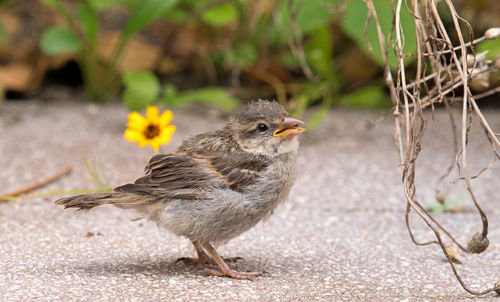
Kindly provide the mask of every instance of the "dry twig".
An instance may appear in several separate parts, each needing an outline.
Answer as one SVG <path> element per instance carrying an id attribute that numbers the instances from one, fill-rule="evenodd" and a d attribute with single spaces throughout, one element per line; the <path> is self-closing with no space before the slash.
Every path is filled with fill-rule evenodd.
<path id="1" fill-rule="evenodd" d="M 367 21 L 373 19 L 377 30 L 379 45 L 385 64 L 385 83 L 389 89 L 391 98 L 394 104 L 395 130 L 394 136 L 399 153 L 405 197 L 407 202 L 406 217 L 407 228 L 413 242 L 418 245 L 438 244 L 446 257 L 456 278 L 464 289 L 473 295 L 484 295 L 499 288 L 495 286 L 482 291 L 474 291 L 465 284 L 458 273 L 454 261 L 455 257 L 448 252 L 455 249 L 445 244 L 441 232 L 463 251 L 469 253 L 481 253 L 488 247 L 488 220 L 476 197 L 470 180 L 476 177 L 493 164 L 500 157 L 496 151 L 500 144 L 498 136 L 492 129 L 476 103 L 476 99 L 497 92 L 500 88 L 493 88 L 474 97 L 469 87 L 472 81 L 482 73 L 488 74 L 499 69 L 488 62 L 478 61 L 472 45 L 487 39 L 492 39 L 500 35 L 500 30 L 489 30 L 484 36 L 474 39 L 471 26 L 458 15 L 451 0 L 444 1 L 451 15 L 458 40 L 458 46 L 454 45 L 442 21 L 436 6 L 436 0 L 421 1 L 411 0 L 404 8 L 402 0 L 396 0 L 393 21 L 394 35 L 390 34 L 387 40 L 382 31 L 373 0 L 364 0 L 369 12 Z M 443 103 L 449 114 L 453 135 L 455 158 L 454 162 L 438 180 L 438 185 L 452 170 L 456 164 L 460 180 L 464 180 L 470 196 L 480 216 L 482 223 L 482 230 L 472 235 L 466 248 L 430 213 L 418 201 L 415 183 L 416 162 L 422 147 L 422 138 L 426 128 L 426 120 L 422 110 L 430 106 L 433 112 L 435 103 Z M 470 176 L 467 164 L 467 144 L 473 117 L 473 113 L 478 118 L 492 147 L 494 158 L 492 162 L 475 176 Z M 417 68 L 415 78 L 412 82 L 408 81 L 404 62 L 405 58 L 411 58 L 411 54 L 404 53 L 404 36 L 400 17 L 402 9 L 408 10 L 415 20 L 415 32 L 417 44 L 416 64 Z M 434 233 L 436 239 L 421 243 L 415 239 L 410 223 L 410 214 L 413 210 Z M 462 100 L 462 110 L 460 143 L 457 134 L 458 128 L 450 108 L 450 101 Z M 386 42 L 393 44 L 398 62 L 395 80 L 388 64 Z M 461 23 L 466 25 L 470 33 L 470 41 L 466 42 L 462 33 Z M 463 90 L 463 95 L 459 99 L 453 95 L 458 87 Z M 472 63 L 467 61 L 471 53 L 473 57 Z"/>
<path id="2" fill-rule="evenodd" d="M 72 168 L 68 166 L 56 174 L 39 182 L 7 194 L 0 196 L 0 202 L 8 200 L 8 198 L 13 197 L 14 197 L 27 193 L 44 186 L 55 181 L 71 172 Z"/>

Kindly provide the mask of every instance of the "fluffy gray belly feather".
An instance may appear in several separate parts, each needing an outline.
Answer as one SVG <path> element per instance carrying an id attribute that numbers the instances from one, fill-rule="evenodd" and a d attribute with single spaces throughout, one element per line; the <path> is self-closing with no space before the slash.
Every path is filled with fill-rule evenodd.
<path id="1" fill-rule="evenodd" d="M 250 229 L 263 219 L 267 218 L 278 205 L 286 200 L 295 177 L 295 157 L 290 155 L 280 157 L 277 162 L 269 166 L 267 170 L 261 172 L 263 177 L 242 192 L 224 189 L 217 189 L 209 193 L 208 198 L 203 200 L 169 200 L 162 203 L 162 208 L 153 215 L 148 215 L 151 220 L 156 221 L 158 225 L 177 235 L 186 237 L 192 240 L 217 244 L 224 243 Z"/>

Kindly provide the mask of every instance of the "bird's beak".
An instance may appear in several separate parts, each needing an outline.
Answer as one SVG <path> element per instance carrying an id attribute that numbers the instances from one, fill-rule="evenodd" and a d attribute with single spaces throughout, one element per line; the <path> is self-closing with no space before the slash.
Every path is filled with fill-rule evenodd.
<path id="1" fill-rule="evenodd" d="M 273 136 L 279 136 L 285 139 L 288 139 L 296 136 L 300 134 L 306 130 L 303 126 L 304 122 L 295 118 L 291 117 L 286 117 L 279 123 L 278 128 L 273 134 Z"/>

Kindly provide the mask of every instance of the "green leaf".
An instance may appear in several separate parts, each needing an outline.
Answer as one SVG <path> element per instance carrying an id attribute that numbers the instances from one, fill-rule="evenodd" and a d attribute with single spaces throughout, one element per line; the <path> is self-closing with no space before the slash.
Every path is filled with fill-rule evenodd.
<path id="1" fill-rule="evenodd" d="M 92 44 L 96 43 L 97 39 L 97 35 L 99 27 L 99 21 L 98 16 L 96 12 L 93 7 L 85 2 L 78 3 L 76 8 L 77 14 L 79 20 L 84 33 L 87 37 L 88 41 Z"/>
<path id="2" fill-rule="evenodd" d="M 292 15 L 296 13 L 296 22 L 302 34 L 306 34 L 320 27 L 323 27 L 333 21 L 333 16 L 332 5 L 341 3 L 345 0 L 292 0 L 288 1 L 282 1 L 273 17 L 274 22 L 272 28 L 268 29 L 271 31 L 271 40 L 276 41 L 287 41 L 289 37 L 295 35 L 291 26 L 292 20 Z"/>
<path id="3" fill-rule="evenodd" d="M 271 32 L 269 33 L 270 43 L 281 44 L 287 41 L 292 32 L 290 26 L 291 21 L 290 20 L 291 16 L 290 15 L 290 8 L 289 1 L 281 1 L 279 6 L 277 10 L 274 14 L 273 22 L 271 28 L 267 29 Z"/>
<path id="4" fill-rule="evenodd" d="M 285 66 L 286 68 L 291 69 L 299 69 L 300 67 L 300 62 L 298 58 L 290 52 L 287 51 L 280 54 L 278 58 L 280 63 L 281 64 Z"/>
<path id="5" fill-rule="evenodd" d="M 9 35 L 2 23 L 0 21 L 0 43 L 4 43 L 8 42 L 9 38 Z"/>
<path id="6" fill-rule="evenodd" d="M 145 28 L 151 23 L 159 18 L 165 14 L 170 10 L 177 4 L 178 0 L 144 0 L 138 2 L 134 5 L 132 14 L 129 19 L 125 27 L 123 32 L 124 36 L 129 36 Z"/>
<path id="7" fill-rule="evenodd" d="M 117 2 L 119 2 L 121 4 L 130 8 L 135 6 L 139 2 L 141 1 L 139 0 L 117 0 Z M 96 0 L 94 1 L 98 1 L 100 0 Z"/>
<path id="8" fill-rule="evenodd" d="M 334 12 L 331 6 L 344 2 L 345 0 L 291 0 L 287 1 L 281 1 L 275 12 L 273 12 L 272 18 L 272 22 L 266 25 L 266 37 L 271 45 L 279 45 L 286 44 L 289 39 L 295 37 L 295 31 L 292 25 L 292 19 L 293 15 L 296 15 L 295 19 L 300 30 L 303 35 L 307 34 L 321 27 L 325 27 L 334 20 Z"/>
<path id="9" fill-rule="evenodd" d="M 447 196 L 445 199 L 445 204 L 444 202 L 445 209 L 448 211 L 457 209 L 455 208 L 460 205 L 463 201 L 463 197 L 461 196 Z"/>
<path id="10" fill-rule="evenodd" d="M 167 20 L 177 23 L 182 23 L 186 21 L 189 21 L 189 11 L 179 8 L 175 8 L 166 13 L 165 16 Z"/>
<path id="11" fill-rule="evenodd" d="M 178 91 L 176 87 L 172 84 L 167 83 L 163 88 L 162 97 L 160 101 L 166 104 L 169 104 L 174 102 L 176 97 L 178 96 Z"/>
<path id="12" fill-rule="evenodd" d="M 167 99 L 164 98 L 163 100 L 167 105 L 172 106 L 180 106 L 195 102 L 198 103 L 203 103 L 215 106 L 222 110 L 229 111 L 235 109 L 238 105 L 239 101 L 228 93 L 225 89 L 220 88 L 216 87 L 205 87 L 203 88 L 197 89 L 180 92 L 176 95 Z"/>
<path id="13" fill-rule="evenodd" d="M 307 124 L 307 126 L 310 130 L 314 130 L 321 121 L 327 114 L 329 111 L 329 107 L 322 107 L 311 117 Z"/>
<path id="14" fill-rule="evenodd" d="M 42 51 L 49 55 L 55 55 L 63 53 L 76 52 L 82 50 L 82 44 L 78 37 L 70 30 L 66 28 L 62 27 L 51 27 L 44 32 L 41 38 L 40 47 Z"/>
<path id="15" fill-rule="evenodd" d="M 223 26 L 236 21 L 238 17 L 238 13 L 235 7 L 230 3 L 224 3 L 224 4 L 211 8 L 205 11 L 201 16 L 203 21 L 208 24 L 212 26 L 217 27 Z"/>
<path id="16" fill-rule="evenodd" d="M 447 196 L 445 199 L 444 204 L 442 204 L 436 200 L 434 200 L 428 203 L 426 207 L 431 209 L 433 213 L 438 214 L 446 212 L 455 211 L 457 211 L 457 207 L 463 202 L 463 197 L 461 196 Z"/>
<path id="17" fill-rule="evenodd" d="M 2 84 L 0 82 L 0 106 L 3 103 L 4 99 L 4 88 Z"/>
<path id="18" fill-rule="evenodd" d="M 299 0 L 294 0 L 295 4 L 299 3 L 300 7 L 295 11 L 298 11 L 297 16 L 297 22 L 302 33 L 308 33 L 318 28 L 319 27 L 323 27 L 331 21 L 332 21 L 332 17 L 331 4 L 337 4 L 343 1 L 321 0 L 309 0 L 305 1 Z"/>
<path id="19" fill-rule="evenodd" d="M 358 45 L 381 65 L 384 64 L 379 44 L 378 37 L 374 20 L 371 17 L 368 27 L 368 31 L 366 35 L 369 45 L 365 39 L 365 26 L 368 9 L 362 0 L 349 0 L 342 22 L 342 27 L 345 33 L 355 40 Z M 404 53 L 416 53 L 416 41 L 414 24 L 414 20 L 405 7 L 401 8 L 401 25 L 403 29 L 404 37 Z M 381 27 L 386 39 L 391 28 L 393 18 L 391 10 L 388 6 L 387 0 L 375 0 L 373 1 Z M 385 43 L 388 50 L 388 59 L 390 67 L 394 69 L 397 68 L 397 60 L 393 50 L 391 43 Z M 405 65 L 411 62 L 412 58 L 405 58 Z M 395 31 L 391 34 L 395 37 Z"/>
<path id="20" fill-rule="evenodd" d="M 367 86 L 357 90 L 352 93 L 341 95 L 339 100 L 339 104 L 346 107 L 366 109 L 390 108 L 392 104 L 391 103 L 388 96 L 385 93 L 381 86 Z"/>
<path id="21" fill-rule="evenodd" d="M 120 0 L 87 0 L 86 2 L 95 10 L 99 11 L 107 9 L 113 5 L 117 3 L 121 3 L 124 1 Z"/>
<path id="22" fill-rule="evenodd" d="M 334 68 L 332 52 L 333 52 L 333 44 L 330 32 L 328 27 L 320 27 L 313 31 L 309 39 L 306 43 L 304 48 L 305 48 L 306 59 L 315 72 L 321 76 L 324 79 L 332 83 L 336 81 L 337 76 Z"/>
<path id="23" fill-rule="evenodd" d="M 500 38 L 493 40 L 487 40 L 480 42 L 477 46 L 476 53 L 479 53 L 484 51 L 488 51 L 487 55 L 486 56 L 487 59 L 494 59 L 500 56 Z"/>
<path id="24" fill-rule="evenodd" d="M 150 72 L 139 72 L 135 73 L 131 72 L 126 72 L 122 78 L 125 89 L 123 93 L 123 100 L 126 107 L 130 110 L 137 111 L 143 109 L 157 100 L 160 90 L 160 83 L 156 76 Z"/>
<path id="25" fill-rule="evenodd" d="M 54 8 L 59 8 L 57 7 L 61 6 L 61 1 L 59 0 L 39 0 L 43 3 Z"/>
<path id="26" fill-rule="evenodd" d="M 319 82 L 314 82 L 308 83 L 301 85 L 300 90 L 301 90 L 300 94 L 292 95 L 292 102 L 296 102 L 297 106 L 293 109 L 291 113 L 295 116 L 300 117 L 304 114 L 306 108 L 315 103 L 323 99 L 322 103 L 322 107 L 320 110 L 325 108 L 328 110 L 330 106 L 328 103 L 332 100 L 329 96 L 331 91 L 331 84 L 325 81 L 321 81 Z M 308 123 L 308 129 L 310 128 L 309 121 Z M 317 117 L 320 118 L 320 116 Z"/>
<path id="27" fill-rule="evenodd" d="M 438 202 L 436 201 L 434 201 L 430 203 L 429 206 L 431 208 L 432 212 L 436 214 L 440 214 L 445 212 L 445 207 Z"/>
<path id="28" fill-rule="evenodd" d="M 235 49 L 231 49 L 225 53 L 225 57 L 227 62 L 230 66 L 238 66 L 244 68 L 253 63 L 257 60 L 258 53 L 257 52 L 256 46 L 250 43 L 240 43 L 233 48 Z"/>

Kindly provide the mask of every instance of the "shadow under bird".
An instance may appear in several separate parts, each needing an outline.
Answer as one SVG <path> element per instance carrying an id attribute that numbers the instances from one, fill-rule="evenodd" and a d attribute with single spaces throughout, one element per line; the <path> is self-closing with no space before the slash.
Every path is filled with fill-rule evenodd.
<path id="1" fill-rule="evenodd" d="M 261 275 L 261 272 L 241 272 L 231 269 L 219 255 L 213 247 L 224 243 L 248 230 L 270 215 L 277 206 L 286 200 L 295 178 L 296 170 L 296 159 L 299 145 L 297 136 L 304 131 L 303 122 L 290 116 L 280 104 L 273 101 L 257 100 L 249 103 L 230 117 L 225 127 L 217 131 L 200 134 L 184 141 L 175 153 L 154 155 L 146 166 L 145 175 L 134 182 L 115 188 L 113 193 L 99 193 L 74 196 L 57 200 L 56 204 L 62 205 L 66 208 L 76 208 L 80 210 L 88 210 L 99 205 L 110 204 L 122 209 L 131 210 L 175 234 L 190 239 L 199 258 L 180 258 L 185 264 L 217 264 L 221 270 L 206 269 L 206 274 L 246 279 Z"/>

